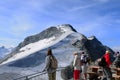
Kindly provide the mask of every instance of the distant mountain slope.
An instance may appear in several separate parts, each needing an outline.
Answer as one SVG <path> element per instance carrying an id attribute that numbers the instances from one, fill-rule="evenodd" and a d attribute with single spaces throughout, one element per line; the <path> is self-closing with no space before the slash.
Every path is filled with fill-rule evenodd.
<path id="1" fill-rule="evenodd" d="M 0 49 L 0 59 L 1 59 L 6 55 L 12 52 L 13 48 L 12 47 L 8 48 L 4 47 L 6 46 L 1 46 Z"/>

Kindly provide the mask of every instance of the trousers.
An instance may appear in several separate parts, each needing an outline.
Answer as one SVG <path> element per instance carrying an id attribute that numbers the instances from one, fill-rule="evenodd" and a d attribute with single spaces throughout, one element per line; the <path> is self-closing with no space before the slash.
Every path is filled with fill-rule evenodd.
<path id="1" fill-rule="evenodd" d="M 56 80 L 56 72 L 52 72 L 54 73 L 48 73 L 48 80 Z"/>

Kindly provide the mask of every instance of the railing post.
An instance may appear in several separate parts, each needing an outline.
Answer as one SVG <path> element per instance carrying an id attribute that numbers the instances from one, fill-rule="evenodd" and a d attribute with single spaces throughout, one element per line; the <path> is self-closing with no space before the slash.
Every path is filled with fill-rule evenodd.
<path id="1" fill-rule="evenodd" d="M 29 80 L 28 76 L 27 75 L 25 80 Z"/>

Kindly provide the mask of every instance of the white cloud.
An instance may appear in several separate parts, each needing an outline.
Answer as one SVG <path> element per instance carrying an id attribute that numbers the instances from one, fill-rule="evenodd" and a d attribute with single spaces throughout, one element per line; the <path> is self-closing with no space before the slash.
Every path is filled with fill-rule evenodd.
<path id="1" fill-rule="evenodd" d="M 67 11 L 75 11 L 83 9 L 85 9 L 95 6 L 97 4 L 90 4 L 90 5 L 78 6 L 72 8 Z"/>
<path id="2" fill-rule="evenodd" d="M 69 8 L 64 10 L 73 11 L 83 10 L 93 7 L 95 7 L 101 4 L 102 3 L 108 2 L 110 0 L 93 0 L 93 1 L 86 3 L 88 2 L 84 3 L 84 5 L 80 3 L 78 6 L 74 6 L 71 8 L 67 7 Z M 80 1 L 79 0 L 79 2 L 80 2 Z"/>

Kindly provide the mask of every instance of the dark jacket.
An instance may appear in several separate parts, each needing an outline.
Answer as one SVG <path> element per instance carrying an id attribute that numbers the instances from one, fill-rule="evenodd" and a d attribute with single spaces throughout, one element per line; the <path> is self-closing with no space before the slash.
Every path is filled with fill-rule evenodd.
<path id="1" fill-rule="evenodd" d="M 104 56 L 103 58 L 102 56 L 101 61 L 98 62 L 98 65 L 102 67 L 106 67 L 107 65 L 107 63 Z"/>

